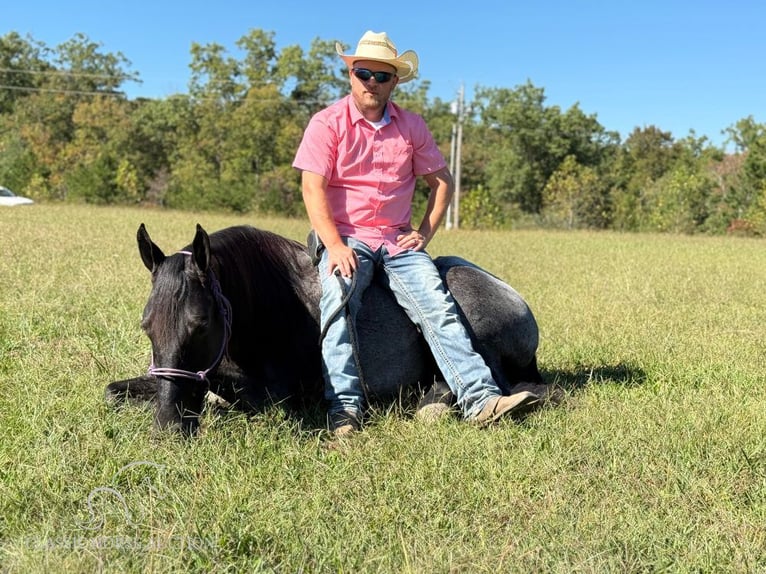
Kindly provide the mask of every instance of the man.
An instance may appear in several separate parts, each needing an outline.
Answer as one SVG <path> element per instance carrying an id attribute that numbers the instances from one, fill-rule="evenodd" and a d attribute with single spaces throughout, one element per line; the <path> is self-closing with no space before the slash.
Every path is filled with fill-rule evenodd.
<path id="1" fill-rule="evenodd" d="M 426 250 L 443 218 L 454 190 L 451 174 L 422 117 L 399 107 L 389 99 L 396 85 L 415 78 L 419 61 L 413 50 L 399 54 L 386 33 L 367 32 L 361 38 L 354 54 L 346 55 L 338 43 L 335 49 L 348 66 L 351 94 L 314 115 L 307 127 L 293 164 L 302 174 L 303 198 L 312 227 L 325 246 L 318 266 L 322 284 L 321 321 L 326 333 L 322 343 L 323 369 L 330 428 L 338 437 L 360 429 L 365 395 L 354 355 L 354 333 L 349 332 L 342 300 L 356 274 L 356 286 L 348 303 L 353 326 L 366 288 L 370 283 L 376 268 L 382 272 L 396 300 L 421 331 L 466 420 L 484 425 L 538 402 L 541 398 L 529 391 L 503 396 L 481 356 L 475 351 L 452 298 Z M 424 218 L 416 229 L 411 224 L 413 191 L 417 177 L 422 175 L 431 190 Z"/>

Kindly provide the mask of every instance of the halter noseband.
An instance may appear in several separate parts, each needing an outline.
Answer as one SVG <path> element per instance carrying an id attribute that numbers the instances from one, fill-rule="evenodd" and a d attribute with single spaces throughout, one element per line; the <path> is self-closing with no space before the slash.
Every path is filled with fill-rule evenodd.
<path id="1" fill-rule="evenodd" d="M 219 366 L 226 352 L 231 333 L 232 312 L 230 303 L 221 290 L 220 285 L 212 269 L 208 269 L 208 274 L 211 290 L 216 301 L 224 321 L 224 332 L 223 337 L 218 355 L 210 367 L 202 371 L 194 372 L 181 369 L 157 367 L 155 366 L 153 352 L 151 363 L 147 373 L 151 376 L 159 377 L 182 378 L 203 382 L 208 381 L 208 377 L 209 373 Z M 179 251 L 178 253 L 191 256 L 193 254 L 188 251 Z"/>

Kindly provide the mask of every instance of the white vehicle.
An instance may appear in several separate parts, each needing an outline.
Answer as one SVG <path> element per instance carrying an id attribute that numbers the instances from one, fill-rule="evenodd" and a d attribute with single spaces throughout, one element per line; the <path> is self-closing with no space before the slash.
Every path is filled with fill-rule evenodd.
<path id="1" fill-rule="evenodd" d="M 33 200 L 25 197 L 15 195 L 12 191 L 4 187 L 0 186 L 0 206 L 6 206 L 25 205 L 34 204 Z"/>

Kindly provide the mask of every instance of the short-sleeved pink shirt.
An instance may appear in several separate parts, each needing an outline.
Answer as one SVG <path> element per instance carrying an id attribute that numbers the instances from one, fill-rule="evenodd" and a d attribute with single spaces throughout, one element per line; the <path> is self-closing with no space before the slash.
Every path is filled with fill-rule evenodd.
<path id="1" fill-rule="evenodd" d="M 374 250 L 385 244 L 390 254 L 394 255 L 403 249 L 396 247 L 396 236 L 411 226 L 412 202 L 416 177 L 435 172 L 447 165 L 422 117 L 388 102 L 386 111 L 390 122 L 377 129 L 362 117 L 349 95 L 314 115 L 307 127 L 293 163 L 293 167 L 324 176 L 328 182 L 327 195 L 339 233 L 363 241 Z"/>

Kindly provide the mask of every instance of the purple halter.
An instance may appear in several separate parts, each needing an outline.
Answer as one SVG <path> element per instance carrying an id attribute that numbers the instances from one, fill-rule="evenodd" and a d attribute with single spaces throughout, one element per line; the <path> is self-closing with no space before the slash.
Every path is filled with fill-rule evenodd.
<path id="1" fill-rule="evenodd" d="M 224 320 L 224 335 L 218 355 L 211 366 L 203 371 L 193 372 L 182 369 L 155 367 L 153 353 L 151 363 L 147 373 L 151 376 L 159 377 L 182 378 L 204 382 L 209 380 L 207 378 L 209 373 L 218 367 L 226 352 L 231 333 L 232 312 L 230 303 L 221 290 L 220 285 L 212 270 L 208 270 L 208 276 L 210 281 L 211 289 L 215 299 L 218 304 L 219 310 Z M 179 251 L 179 253 L 186 255 L 193 255 L 189 251 Z"/>

